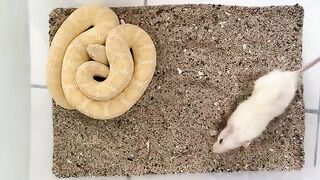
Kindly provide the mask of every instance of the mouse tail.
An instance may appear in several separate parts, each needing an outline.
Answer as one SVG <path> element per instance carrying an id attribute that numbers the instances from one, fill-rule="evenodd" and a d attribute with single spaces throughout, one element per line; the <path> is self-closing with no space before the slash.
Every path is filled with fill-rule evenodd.
<path id="1" fill-rule="evenodd" d="M 297 71 L 300 75 L 301 74 L 309 69 L 315 65 L 320 62 L 320 57 L 317 58 L 311 62 L 307 64 L 301 68 Z"/>

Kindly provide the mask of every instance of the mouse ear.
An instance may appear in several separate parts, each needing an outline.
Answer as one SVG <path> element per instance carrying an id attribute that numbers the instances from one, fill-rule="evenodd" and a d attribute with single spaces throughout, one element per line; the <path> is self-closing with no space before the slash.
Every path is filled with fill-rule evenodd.
<path id="1" fill-rule="evenodd" d="M 234 129 L 235 128 L 231 125 L 227 125 L 226 129 L 226 133 L 229 134 L 233 133 Z"/>
<path id="2" fill-rule="evenodd" d="M 222 130 L 222 132 L 220 134 L 220 138 L 222 139 L 226 137 L 228 135 L 232 133 L 233 133 L 234 128 L 232 127 L 234 126 L 228 125 Z"/>

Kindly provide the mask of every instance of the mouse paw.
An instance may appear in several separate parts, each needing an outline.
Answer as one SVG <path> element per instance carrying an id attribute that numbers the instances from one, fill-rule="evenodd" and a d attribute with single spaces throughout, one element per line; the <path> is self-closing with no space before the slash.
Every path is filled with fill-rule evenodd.
<path id="1" fill-rule="evenodd" d="M 249 141 L 245 143 L 242 145 L 244 148 L 246 148 L 250 145 L 251 141 Z"/>

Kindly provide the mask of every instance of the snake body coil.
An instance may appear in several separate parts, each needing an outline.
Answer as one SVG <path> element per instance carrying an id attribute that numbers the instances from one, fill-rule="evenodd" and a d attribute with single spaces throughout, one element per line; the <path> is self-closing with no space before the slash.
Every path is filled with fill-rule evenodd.
<path id="1" fill-rule="evenodd" d="M 47 84 L 50 94 L 57 104 L 67 109 L 76 109 L 86 115 L 95 119 L 109 119 L 114 118 L 123 114 L 133 106 L 143 94 L 150 82 L 153 76 L 156 64 L 156 52 L 152 40 L 146 32 L 140 28 L 134 25 L 128 24 L 119 25 L 119 21 L 116 15 L 111 9 L 104 7 L 92 5 L 87 5 L 77 9 L 66 19 L 58 30 L 54 37 L 49 50 L 49 56 L 47 66 Z M 105 45 L 106 59 L 91 61 L 87 49 L 91 44 L 96 44 Z M 107 78 L 101 82 L 94 79 L 94 77 L 102 77 Z M 130 49 L 133 53 L 132 57 Z"/>

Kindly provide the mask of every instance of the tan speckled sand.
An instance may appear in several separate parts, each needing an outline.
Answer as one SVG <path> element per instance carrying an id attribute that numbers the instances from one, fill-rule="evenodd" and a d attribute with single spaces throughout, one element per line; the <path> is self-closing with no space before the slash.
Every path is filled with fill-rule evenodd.
<path id="1" fill-rule="evenodd" d="M 53 105 L 54 146 L 53 163 L 53 172 L 59 177 L 82 176 L 101 176 L 159 174 L 189 172 L 220 172 L 250 170 L 294 170 L 302 168 L 304 161 L 303 143 L 304 135 L 304 118 L 301 86 L 293 103 L 286 112 L 270 124 L 267 131 L 246 150 L 242 149 L 225 154 L 218 155 L 211 152 L 211 148 L 224 115 L 236 103 L 242 100 L 251 92 L 253 81 L 266 72 L 278 67 L 289 69 L 298 69 L 301 64 L 302 41 L 301 43 L 303 9 L 299 6 L 253 8 L 206 5 L 186 5 L 180 6 L 138 7 L 132 8 L 113 8 L 117 15 L 128 23 L 135 24 L 145 30 L 154 41 L 157 52 L 157 63 L 156 72 L 151 83 L 142 98 L 125 115 L 110 121 L 98 121 L 90 119 L 76 111 L 66 110 L 58 106 Z M 55 9 L 50 16 L 50 34 L 51 38 L 66 17 L 71 13 L 74 9 Z"/>

